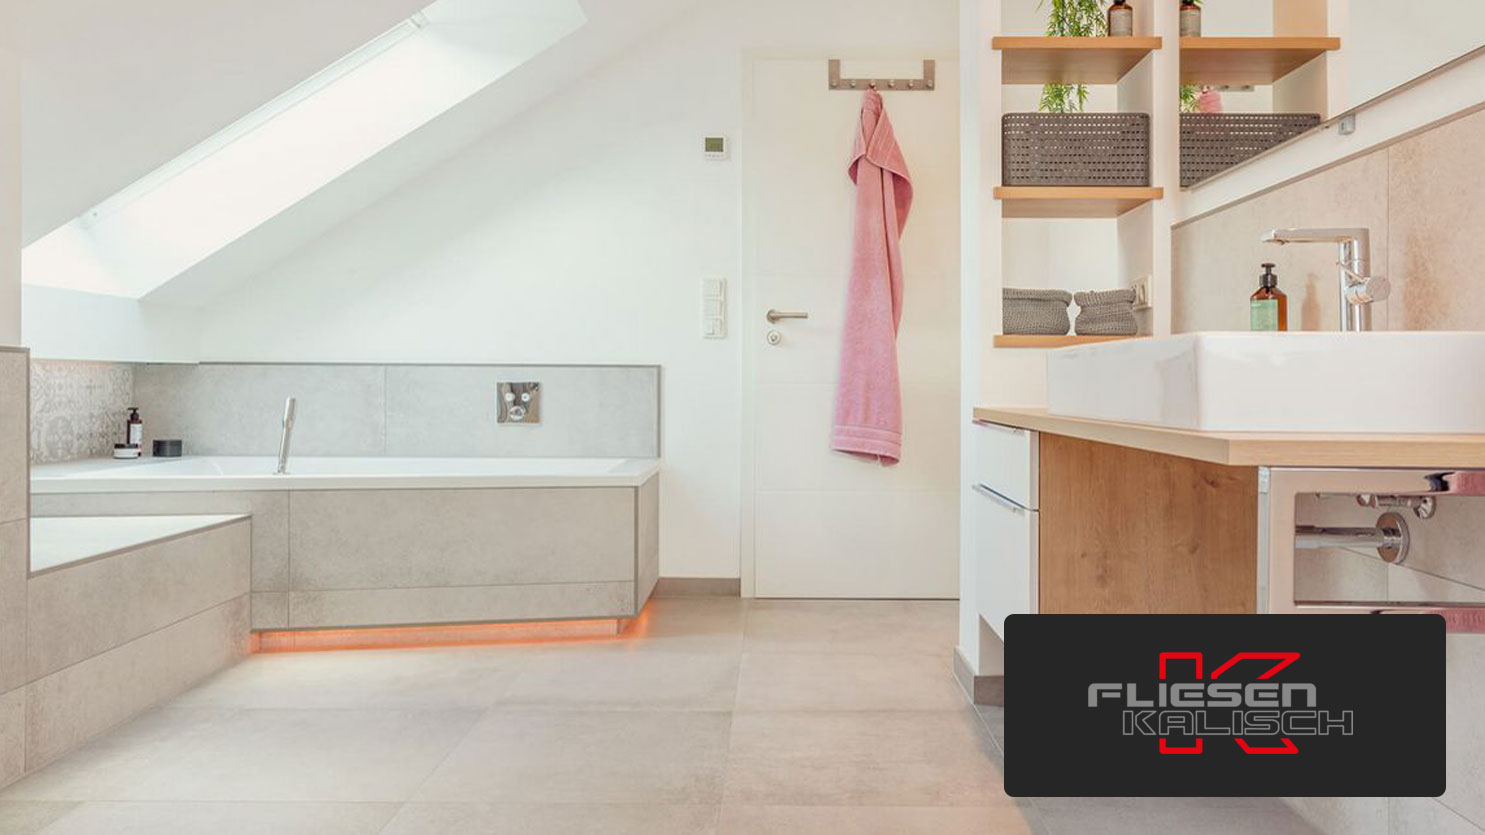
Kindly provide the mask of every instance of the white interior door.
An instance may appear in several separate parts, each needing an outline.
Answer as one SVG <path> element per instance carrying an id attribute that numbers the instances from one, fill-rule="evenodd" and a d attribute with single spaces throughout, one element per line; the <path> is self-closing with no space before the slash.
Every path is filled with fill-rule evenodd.
<path id="1" fill-rule="evenodd" d="M 765 597 L 956 598 L 958 594 L 959 181 L 957 65 L 951 61 L 938 61 L 936 91 L 883 93 L 913 179 L 915 198 L 904 236 L 905 302 L 898 343 L 905 423 L 902 463 L 891 469 L 830 451 L 829 444 L 853 222 L 854 192 L 847 175 L 862 94 L 828 89 L 826 58 L 808 60 L 758 60 L 748 63 L 748 105 L 742 145 L 744 164 L 744 255 L 750 293 L 738 319 L 749 355 L 750 476 L 751 537 L 745 538 L 745 570 L 750 539 L 754 595 Z M 845 61 L 845 76 L 917 77 L 920 61 Z M 768 309 L 808 313 L 809 319 L 764 320 Z M 777 345 L 766 339 L 770 330 L 778 333 Z"/>

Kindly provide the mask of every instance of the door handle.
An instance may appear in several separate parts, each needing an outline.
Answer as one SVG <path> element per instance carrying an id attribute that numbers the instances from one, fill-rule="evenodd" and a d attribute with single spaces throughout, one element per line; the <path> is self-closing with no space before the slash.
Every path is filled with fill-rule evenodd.
<path id="1" fill-rule="evenodd" d="M 800 311 L 782 311 L 771 309 L 767 311 L 765 318 L 771 324 L 775 324 L 784 319 L 793 319 L 804 320 L 809 318 L 809 313 Z"/>

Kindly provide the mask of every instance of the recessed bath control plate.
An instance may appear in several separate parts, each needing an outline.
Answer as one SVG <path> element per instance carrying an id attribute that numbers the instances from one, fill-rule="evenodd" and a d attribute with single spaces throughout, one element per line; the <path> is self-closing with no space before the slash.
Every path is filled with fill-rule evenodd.
<path id="1" fill-rule="evenodd" d="M 497 397 L 497 423 L 535 425 L 540 423 L 540 382 L 503 382 L 498 384 Z"/>

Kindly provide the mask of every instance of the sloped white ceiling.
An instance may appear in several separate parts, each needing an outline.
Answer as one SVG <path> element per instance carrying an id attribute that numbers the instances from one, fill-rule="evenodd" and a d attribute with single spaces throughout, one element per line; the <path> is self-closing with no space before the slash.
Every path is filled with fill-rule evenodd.
<path id="1" fill-rule="evenodd" d="M 22 4 L 24 64 L 22 130 L 23 244 L 31 243 L 418 11 L 431 0 L 148 0 L 139 3 L 109 0 L 30 0 Z"/>
<path id="2" fill-rule="evenodd" d="M 160 106 L 130 109 L 103 103 L 116 95 L 96 88 L 108 76 L 77 47 L 52 46 L 38 52 L 38 68 L 52 67 L 51 95 L 65 99 L 70 119 L 54 117 L 28 126 L 33 143 L 24 150 L 28 172 L 28 241 L 52 231 L 239 117 L 427 5 L 430 0 L 359 0 L 355 3 L 317 0 L 212 1 L 237 10 L 262 7 L 263 16 L 278 15 L 274 25 L 249 28 L 265 35 L 250 47 L 234 39 L 236 68 L 223 69 L 196 50 L 178 58 L 177 67 L 195 66 L 208 72 L 189 85 L 174 77 L 169 85 L 179 100 L 195 102 L 188 115 Z M 145 301 L 187 306 L 202 305 L 275 263 L 539 102 L 591 73 L 703 0 L 580 0 L 588 23 L 487 88 L 146 295 Z M 322 14 L 313 28 L 338 30 L 335 37 L 298 38 L 293 70 L 280 66 L 283 51 L 268 31 L 292 19 L 302 22 L 312 9 Z M 125 82 L 117 96 L 147 99 L 151 76 L 172 75 L 160 65 L 169 63 L 116 47 L 121 52 L 106 58 L 126 67 L 135 59 L 151 68 L 119 74 Z M 134 134 L 119 152 L 98 131 Z M 471 15 L 497 0 L 445 0 L 446 5 L 467 5 Z M 58 67 L 75 60 L 87 69 L 91 84 Z M 30 85 L 27 101 L 43 99 L 47 84 Z M 61 0 L 63 6 L 104 6 L 103 0 Z M 61 14 L 42 14 L 61 38 Z M 33 160 L 33 145 L 61 142 Z M 188 9 L 188 0 L 154 0 L 157 4 Z M 216 92 L 230 93 L 235 104 L 229 107 L 217 101 Z M 357 12 L 344 20 L 326 7 Z M 210 30 L 223 27 L 214 8 Z M 69 123 L 92 136 L 72 136 Z M 88 36 L 99 38 L 98 25 Z M 162 125 L 142 124 L 158 118 Z"/>

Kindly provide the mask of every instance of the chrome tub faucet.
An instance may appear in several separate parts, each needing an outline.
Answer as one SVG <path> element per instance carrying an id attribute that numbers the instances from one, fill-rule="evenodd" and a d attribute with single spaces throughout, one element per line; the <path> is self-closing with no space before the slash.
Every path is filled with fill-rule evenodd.
<path id="1" fill-rule="evenodd" d="M 291 396 L 286 399 L 282 425 L 280 444 L 275 475 L 282 475 L 287 474 L 287 468 L 290 451 L 291 438 L 295 421 L 296 407 L 296 398 Z"/>
<path id="2" fill-rule="evenodd" d="M 1371 303 L 1388 299 L 1391 289 L 1389 280 L 1383 277 L 1370 275 L 1370 236 L 1367 228 L 1318 228 L 1314 229 L 1272 229 L 1261 237 L 1262 242 L 1283 245 L 1293 243 L 1338 243 L 1340 331 L 1372 331 Z"/>

